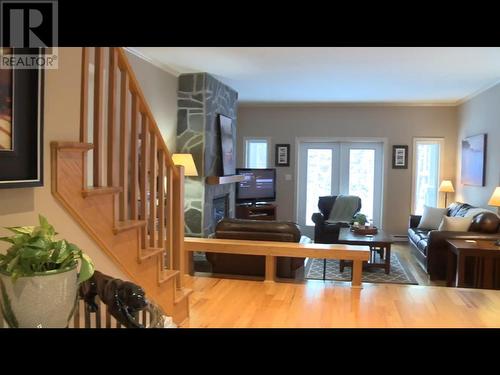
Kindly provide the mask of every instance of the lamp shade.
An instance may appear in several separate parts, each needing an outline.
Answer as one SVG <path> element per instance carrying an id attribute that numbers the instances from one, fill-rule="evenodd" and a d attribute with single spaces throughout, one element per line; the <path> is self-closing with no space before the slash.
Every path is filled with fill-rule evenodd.
<path id="1" fill-rule="evenodd" d="M 440 192 L 453 193 L 454 191 L 453 185 L 451 181 L 449 180 L 443 180 L 440 185 L 439 190 Z"/>
<path id="2" fill-rule="evenodd" d="M 488 203 L 488 205 L 499 207 L 500 207 L 500 187 L 496 187 L 496 188 L 491 197 Z"/>
<path id="3" fill-rule="evenodd" d="M 172 159 L 175 165 L 180 165 L 184 166 L 184 175 L 187 176 L 198 176 L 198 173 L 192 155 L 188 153 L 178 153 L 172 155 Z"/>

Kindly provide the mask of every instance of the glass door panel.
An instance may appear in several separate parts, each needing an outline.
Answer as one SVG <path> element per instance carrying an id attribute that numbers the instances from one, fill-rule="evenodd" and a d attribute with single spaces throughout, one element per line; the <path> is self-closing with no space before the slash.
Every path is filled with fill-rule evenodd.
<path id="1" fill-rule="evenodd" d="M 374 219 L 374 206 L 375 184 L 375 150 L 371 149 L 349 149 L 349 173 L 348 194 L 358 196 L 361 198 L 362 206 L 361 213 L 365 214 L 370 219 Z"/>
<path id="2" fill-rule="evenodd" d="M 330 195 L 332 188 L 332 173 L 333 151 L 332 149 L 314 149 L 312 148 L 307 150 L 307 183 L 306 188 L 307 192 L 306 197 L 306 211 L 304 219 L 307 226 L 313 226 L 314 224 L 311 219 L 313 213 L 318 211 L 318 198 L 321 196 Z"/>

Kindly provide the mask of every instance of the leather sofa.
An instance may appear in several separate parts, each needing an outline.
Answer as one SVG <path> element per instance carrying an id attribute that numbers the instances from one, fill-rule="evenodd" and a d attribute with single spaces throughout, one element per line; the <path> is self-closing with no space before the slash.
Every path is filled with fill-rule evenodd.
<path id="1" fill-rule="evenodd" d="M 344 227 L 348 227 L 348 224 L 342 223 L 326 223 L 330 215 L 330 213 L 335 203 L 337 196 L 325 196 L 319 197 L 318 206 L 320 212 L 313 214 L 311 219 L 315 224 L 314 242 L 317 243 L 333 244 L 338 242 L 340 228 Z M 361 210 L 361 199 L 359 199 L 359 204 L 356 211 L 353 214 L 353 216 Z"/>
<path id="2" fill-rule="evenodd" d="M 420 222 L 421 216 L 417 215 L 411 215 L 409 221 L 408 236 L 412 251 L 422 268 L 428 273 L 431 280 L 445 280 L 447 267 L 447 252 L 448 246 L 446 240 L 451 239 L 496 239 L 500 238 L 500 220 L 497 215 L 491 212 L 483 212 L 474 215 L 469 231 L 461 232 L 430 230 L 419 229 L 418 226 Z M 454 217 L 464 217 L 469 210 L 477 208 L 465 203 L 455 202 L 448 207 L 447 216 Z M 466 264 L 466 279 L 471 275 L 473 264 Z"/>
<path id="3" fill-rule="evenodd" d="M 225 218 L 216 225 L 214 238 L 227 239 L 291 242 L 299 242 L 301 239 L 301 233 L 297 224 L 291 222 L 236 219 Z M 264 277 L 265 271 L 265 257 L 261 256 L 234 254 L 218 253 L 206 253 L 206 257 L 212 268 L 212 273 L 235 275 L 260 276 Z M 305 258 L 277 257 L 277 269 L 276 276 L 283 278 L 295 278 L 296 270 L 304 266 Z"/>

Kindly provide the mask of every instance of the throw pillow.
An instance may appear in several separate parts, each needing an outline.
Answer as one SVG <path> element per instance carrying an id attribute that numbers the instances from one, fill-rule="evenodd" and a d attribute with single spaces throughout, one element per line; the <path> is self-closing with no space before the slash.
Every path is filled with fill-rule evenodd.
<path id="1" fill-rule="evenodd" d="M 439 208 L 424 206 L 424 211 L 417 229 L 433 230 L 437 230 L 440 225 L 443 218 L 446 214 L 448 209 L 446 208 Z"/>
<path id="2" fill-rule="evenodd" d="M 472 217 L 450 217 L 444 216 L 440 225 L 438 229 L 440 231 L 445 231 L 464 232 L 468 231 L 472 221 Z"/>

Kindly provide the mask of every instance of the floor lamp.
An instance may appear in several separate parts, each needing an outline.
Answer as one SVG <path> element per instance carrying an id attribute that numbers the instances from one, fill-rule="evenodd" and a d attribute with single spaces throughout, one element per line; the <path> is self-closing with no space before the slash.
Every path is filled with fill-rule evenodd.
<path id="1" fill-rule="evenodd" d="M 488 202 L 488 205 L 497 207 L 498 211 L 498 215 L 500 216 L 500 185 L 498 188 L 497 186 Z M 500 246 L 500 239 L 498 240 L 497 240 L 495 244 L 496 246 Z"/>
<path id="2" fill-rule="evenodd" d="M 443 180 L 439 188 L 439 192 L 444 192 L 445 194 L 445 209 L 447 206 L 447 194 L 450 193 L 455 193 L 452 182 L 449 180 Z"/>

